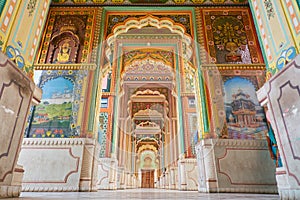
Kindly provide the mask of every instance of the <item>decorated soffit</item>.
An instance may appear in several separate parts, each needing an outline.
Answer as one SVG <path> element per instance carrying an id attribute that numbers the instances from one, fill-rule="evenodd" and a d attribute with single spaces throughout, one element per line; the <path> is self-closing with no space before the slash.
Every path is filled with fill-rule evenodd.
<path id="1" fill-rule="evenodd" d="M 52 0 L 52 5 L 244 5 L 248 3 L 248 0 Z"/>
<path id="2" fill-rule="evenodd" d="M 134 114 L 134 117 L 137 118 L 154 117 L 155 118 L 162 118 L 162 114 L 159 112 L 155 110 L 152 110 L 148 108 L 147 109 L 138 111 L 138 112 Z"/>
<path id="3" fill-rule="evenodd" d="M 153 69 L 148 73 L 156 73 L 154 72 L 167 74 L 172 73 L 173 59 L 174 56 L 172 51 L 159 50 L 153 49 L 137 49 L 135 50 L 129 51 L 125 51 L 123 54 L 123 62 L 125 66 L 125 71 L 128 73 L 134 72 L 135 73 L 141 72 L 146 73 L 144 72 L 148 69 L 142 70 L 144 69 L 140 67 L 142 66 L 149 65 L 154 65 L 158 68 L 160 65 L 161 69 Z"/>
<path id="4" fill-rule="evenodd" d="M 165 96 L 158 91 L 153 91 L 149 89 L 147 89 L 143 91 L 136 91 L 138 92 L 130 97 L 130 98 L 132 102 L 136 101 L 141 102 L 145 102 L 146 99 L 146 102 L 152 102 L 154 101 L 165 102 L 166 98 Z M 150 98 L 151 100 L 148 99 Z"/>
<path id="5" fill-rule="evenodd" d="M 160 130 L 160 126 L 155 123 L 156 122 L 144 121 L 146 122 L 142 122 L 136 126 L 136 130 L 143 130 L 147 129 L 156 130 Z"/>
<path id="6" fill-rule="evenodd" d="M 123 60 L 125 64 L 126 65 L 131 63 L 135 60 L 142 60 L 146 59 L 146 60 L 150 59 L 152 60 L 161 61 L 166 64 L 170 66 L 174 65 L 173 64 L 173 52 L 171 51 L 160 50 L 154 49 L 137 49 L 135 50 L 129 51 L 125 51 L 123 55 Z"/>
<path id="7" fill-rule="evenodd" d="M 146 150 L 150 151 L 148 150 L 155 152 L 156 154 L 158 150 L 156 149 L 159 147 L 152 144 L 141 144 L 139 147 L 137 153 L 138 151 L 138 154 L 142 153 L 144 151 L 148 151 Z"/>

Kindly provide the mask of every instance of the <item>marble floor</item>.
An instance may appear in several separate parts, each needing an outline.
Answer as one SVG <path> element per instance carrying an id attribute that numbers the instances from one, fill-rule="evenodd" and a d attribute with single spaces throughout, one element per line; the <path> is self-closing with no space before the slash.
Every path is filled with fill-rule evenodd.
<path id="1" fill-rule="evenodd" d="M 96 192 L 86 193 L 88 192 L 73 192 L 61 193 L 51 192 L 47 193 L 43 192 L 22 192 L 20 198 L 10 198 L 9 200 L 15 199 L 18 200 L 81 200 L 86 199 L 90 200 L 95 199 L 126 199 L 130 200 L 145 199 L 157 199 L 161 200 L 172 199 L 184 199 L 188 200 L 192 199 L 203 200 L 262 200 L 279 200 L 279 196 L 270 194 L 255 194 L 233 193 L 209 193 L 211 194 L 203 193 L 199 193 L 196 191 L 179 191 L 156 189 L 129 189 L 125 190 L 110 191 L 103 190 Z"/>

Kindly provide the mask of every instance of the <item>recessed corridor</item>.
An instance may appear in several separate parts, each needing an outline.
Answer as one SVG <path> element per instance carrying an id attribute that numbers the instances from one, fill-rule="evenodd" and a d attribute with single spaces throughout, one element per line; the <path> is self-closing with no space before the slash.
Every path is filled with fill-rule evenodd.
<path id="1" fill-rule="evenodd" d="M 54 192 L 25 192 L 21 193 L 21 197 L 14 199 L 27 200 L 68 200 L 99 199 L 126 199 L 130 200 L 135 199 L 183 199 L 189 200 L 191 199 L 204 200 L 254 200 L 252 199 L 261 200 L 278 200 L 279 196 L 275 194 L 255 194 L 233 193 L 199 193 L 196 191 L 180 191 L 174 190 L 152 189 L 144 189 L 133 189 L 110 191 L 112 190 L 103 190 L 96 192 L 86 193 L 88 192 L 66 192 L 62 193 Z"/>

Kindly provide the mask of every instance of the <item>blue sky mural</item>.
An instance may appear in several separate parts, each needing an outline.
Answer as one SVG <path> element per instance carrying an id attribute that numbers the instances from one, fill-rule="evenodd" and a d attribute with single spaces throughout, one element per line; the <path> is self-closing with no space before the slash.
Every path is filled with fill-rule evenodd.
<path id="1" fill-rule="evenodd" d="M 71 80 L 61 77 L 56 78 L 47 80 L 44 85 L 42 85 L 43 94 L 42 99 L 40 104 L 35 107 L 34 115 L 31 123 L 31 127 L 29 137 L 67 137 L 71 136 L 71 126 L 75 127 L 75 125 L 72 125 L 72 117 L 73 91 L 74 86 Z"/>
<path id="2" fill-rule="evenodd" d="M 66 92 L 66 91 L 71 92 L 73 89 L 73 85 L 71 81 L 61 77 L 57 77 L 59 78 L 56 78 L 46 82 L 44 86 L 42 87 L 43 91 L 43 94 L 42 99 L 49 99 L 53 97 L 53 94 L 62 94 Z"/>
<path id="3" fill-rule="evenodd" d="M 226 90 L 225 97 L 224 96 L 226 104 L 227 103 L 231 103 L 233 99 L 232 100 L 232 95 L 238 93 L 239 88 L 240 89 L 242 90 L 249 95 L 250 95 L 252 101 L 257 105 L 259 105 L 256 95 L 255 86 L 248 80 L 244 78 L 240 77 L 234 77 L 234 78 L 227 80 L 224 84 L 225 92 Z"/>
<path id="4" fill-rule="evenodd" d="M 242 77 L 236 76 L 229 79 L 224 83 L 224 90 L 225 94 L 224 96 L 224 100 L 226 115 L 226 119 L 228 131 L 228 137 L 235 139 L 259 139 L 263 138 L 267 130 L 264 113 L 263 109 L 259 105 L 256 94 L 255 87 L 251 81 L 247 79 Z"/>

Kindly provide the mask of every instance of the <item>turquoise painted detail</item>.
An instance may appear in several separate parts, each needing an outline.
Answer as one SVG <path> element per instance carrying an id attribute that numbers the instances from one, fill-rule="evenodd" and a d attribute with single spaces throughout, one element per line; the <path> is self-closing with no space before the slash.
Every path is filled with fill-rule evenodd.
<path id="1" fill-rule="evenodd" d="M 260 48 L 262 51 L 262 53 L 264 61 L 265 64 L 267 69 L 269 69 L 270 68 L 266 54 L 264 47 L 264 43 L 263 43 L 259 27 L 256 17 L 255 8 L 254 8 L 252 3 L 249 3 L 251 12 L 253 17 L 253 21 L 255 26 L 256 31 L 259 42 Z"/>
<path id="2" fill-rule="evenodd" d="M 179 63 L 178 54 L 176 54 L 176 80 L 177 78 L 176 83 L 178 99 L 177 105 L 178 103 L 178 108 L 179 126 L 178 128 L 180 132 L 180 148 L 181 152 L 179 153 L 184 153 L 185 148 L 184 131 L 183 132 L 184 126 L 183 121 L 182 108 L 181 93 L 181 87 L 180 82 L 181 84 L 180 69 L 178 63 Z M 176 50 L 178 50 L 177 44 L 176 46 Z"/>
<path id="3" fill-rule="evenodd" d="M 0 17 L 1 15 L 3 10 L 6 3 L 6 0 L 0 0 Z"/>
<path id="4" fill-rule="evenodd" d="M 281 159 L 279 155 L 278 146 L 277 148 L 277 143 L 272 127 L 270 126 L 268 133 L 269 137 L 270 138 L 268 138 L 270 143 L 269 144 L 269 148 L 271 148 L 271 149 L 276 167 L 281 167 L 283 166 L 282 163 Z"/>
<path id="5" fill-rule="evenodd" d="M 101 82 L 97 81 L 99 80 L 100 72 L 100 67 L 97 67 L 95 71 L 94 78 L 95 81 L 94 82 L 92 89 L 92 94 L 91 105 L 89 110 L 88 127 L 88 131 L 92 131 L 95 117 L 96 103 L 96 99 L 98 92 L 98 87 L 99 83 L 101 86 Z M 103 37 L 104 32 L 103 29 L 105 24 L 105 20 L 101 20 L 100 28 L 101 26 L 99 40 L 98 46 L 97 55 L 102 55 L 102 49 Z M 96 64 L 97 66 L 100 65 L 102 56 L 97 56 L 96 59 Z M 103 8 L 102 17 L 101 19 L 104 19 L 105 15 L 104 9 Z"/>
<path id="6" fill-rule="evenodd" d="M 18 68 L 23 69 L 25 65 L 25 61 L 23 57 L 21 55 L 17 55 L 15 60 L 16 64 L 18 67 Z"/>
<path id="7" fill-rule="evenodd" d="M 297 54 L 296 49 L 294 46 L 293 46 L 289 47 L 289 48 L 282 51 L 281 56 L 277 59 L 276 63 L 276 67 L 280 70 L 286 65 L 286 63 L 291 61 L 295 58 Z"/>
<path id="8" fill-rule="evenodd" d="M 101 84 L 101 82 L 99 83 L 100 67 L 98 67 L 96 68 L 93 79 L 97 81 L 94 81 L 93 83 L 91 92 L 92 94 L 91 103 L 89 111 L 88 122 L 88 131 L 93 131 L 93 129 L 95 117 L 96 104 L 96 100 L 98 92 L 98 84 L 102 85 Z M 102 55 L 102 48 L 101 50 L 103 39 L 103 34 L 104 20 L 100 20 L 102 21 L 100 25 L 101 29 L 99 41 L 98 45 L 99 47 L 97 51 L 97 55 Z M 101 56 L 97 56 L 96 59 L 96 64 L 97 66 L 99 65 Z M 102 12 L 102 18 L 100 19 L 103 19 L 103 14 Z"/>
<path id="9" fill-rule="evenodd" d="M 201 60 L 198 56 L 198 59 L 197 59 L 199 63 L 198 68 L 198 72 L 199 88 L 201 101 L 202 119 L 198 119 L 203 121 L 203 129 L 205 133 L 208 133 L 209 131 L 209 125 L 207 108 L 206 99 L 203 80 L 202 76 L 201 65 Z M 196 23 L 195 10 L 193 9 L 192 15 L 193 19 L 192 21 L 194 22 L 193 26 L 196 27 L 198 26 L 194 23 Z M 197 44 L 195 49 L 196 51 L 196 55 L 199 55 L 200 55 L 199 50 L 200 46 L 201 45 Z M 196 28 L 194 28 L 194 32 L 195 38 L 198 38 L 198 34 Z M 196 40 L 195 42 L 197 42 Z"/>
<path id="10" fill-rule="evenodd" d="M 200 69 L 198 71 L 198 75 L 200 91 L 201 105 L 202 109 L 203 125 L 204 133 L 208 133 L 209 131 L 209 123 L 207 110 L 206 97 L 204 86 L 204 84 L 202 74 L 201 67 L 199 67 Z"/>
<path id="11" fill-rule="evenodd" d="M 96 100 L 97 93 L 97 91 L 96 93 L 98 86 L 97 88 L 98 84 L 93 84 L 92 87 L 91 98 L 90 113 L 92 114 L 89 114 L 88 123 L 88 131 L 92 131 L 93 129 L 94 115 L 96 108 L 95 110 L 96 103 L 95 98 Z M 98 78 L 98 73 L 97 73 L 95 74 L 94 75 L 94 80 L 99 80 L 95 78 Z"/>
<path id="12" fill-rule="evenodd" d="M 297 2 L 298 8 L 300 11 L 300 0 L 296 0 Z"/>
<path id="13" fill-rule="evenodd" d="M 19 69 L 23 69 L 25 65 L 25 61 L 23 57 L 21 56 L 19 51 L 18 49 L 13 47 L 13 46 L 10 45 L 6 47 L 6 54 L 8 57 L 10 59 L 14 61 Z"/>
<path id="14" fill-rule="evenodd" d="M 118 123 L 118 119 L 116 119 L 116 116 L 118 116 L 118 104 L 119 100 L 117 96 L 119 93 L 119 85 L 116 84 L 115 87 L 115 93 L 116 95 L 114 99 L 114 105 L 113 114 L 112 121 L 113 119 L 112 135 L 112 139 L 111 152 L 114 153 L 115 153 L 118 131 L 118 126 L 117 128 Z M 116 83 L 120 83 L 120 77 L 121 63 L 121 59 L 118 59 L 117 65 L 116 78 Z M 119 47 L 118 55 L 119 58 L 121 58 L 119 55 L 121 55 L 121 50 Z"/>

